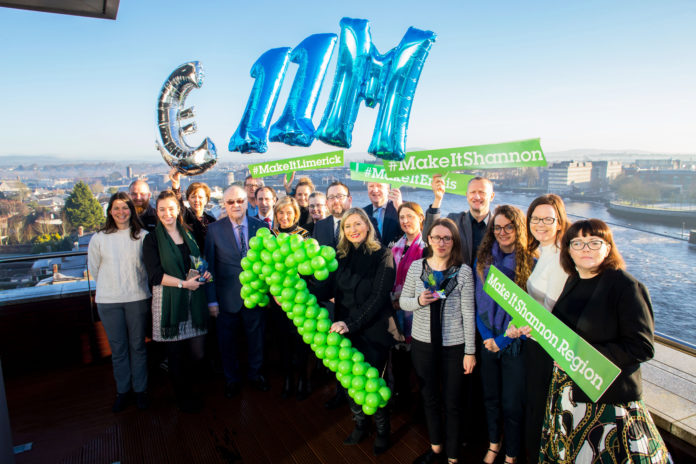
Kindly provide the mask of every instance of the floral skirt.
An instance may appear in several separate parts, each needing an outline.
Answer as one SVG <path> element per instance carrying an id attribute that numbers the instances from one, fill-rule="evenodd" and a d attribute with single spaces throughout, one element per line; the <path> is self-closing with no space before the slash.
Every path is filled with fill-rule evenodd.
<path id="1" fill-rule="evenodd" d="M 555 367 L 547 401 L 539 458 L 539 463 L 599 463 L 603 464 L 626 463 L 673 463 L 671 457 L 643 401 L 635 401 L 619 404 L 575 403 L 572 398 L 572 380 L 560 369 Z"/>

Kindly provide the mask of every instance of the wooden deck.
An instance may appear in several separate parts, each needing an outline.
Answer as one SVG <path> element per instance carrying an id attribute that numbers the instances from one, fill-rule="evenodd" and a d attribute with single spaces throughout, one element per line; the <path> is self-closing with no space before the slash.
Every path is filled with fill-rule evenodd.
<path id="1" fill-rule="evenodd" d="M 165 374 L 158 369 L 151 373 L 150 385 L 152 404 L 148 411 L 139 411 L 133 406 L 118 415 L 111 412 L 114 388 L 110 362 L 100 364 L 29 375 L 14 379 L 6 379 L 9 410 L 14 445 L 32 442 L 32 450 L 15 455 L 17 464 L 57 462 L 62 463 L 257 463 L 410 463 L 429 447 L 424 424 L 412 418 L 420 416 L 411 411 L 394 414 L 392 420 L 392 448 L 381 457 L 372 456 L 372 438 L 357 446 L 346 446 L 341 443 L 353 428 L 348 407 L 328 412 L 322 405 L 333 394 L 333 384 L 326 383 L 315 390 L 309 399 L 299 403 L 296 399 L 280 399 L 280 378 L 271 378 L 271 392 L 261 393 L 245 387 L 239 396 L 230 400 L 223 396 L 222 381 L 217 378 L 204 379 L 200 385 L 207 392 L 205 408 L 200 414 L 182 414 L 173 405 L 173 396 Z M 486 448 L 482 446 L 463 448 L 462 462 L 478 462 Z"/>

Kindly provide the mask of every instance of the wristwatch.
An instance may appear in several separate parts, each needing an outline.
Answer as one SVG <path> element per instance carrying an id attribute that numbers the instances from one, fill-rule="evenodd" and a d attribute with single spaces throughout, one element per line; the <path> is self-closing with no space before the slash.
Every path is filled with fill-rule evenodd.
<path id="1" fill-rule="evenodd" d="M 179 289 L 183 288 L 183 281 L 179 280 L 178 285 L 177 283 L 178 288 L 181 288 Z"/>

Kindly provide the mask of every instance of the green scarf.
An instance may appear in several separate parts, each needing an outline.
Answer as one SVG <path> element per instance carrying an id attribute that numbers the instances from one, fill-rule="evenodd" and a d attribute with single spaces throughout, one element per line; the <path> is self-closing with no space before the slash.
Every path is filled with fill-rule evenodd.
<path id="1" fill-rule="evenodd" d="M 181 288 L 166 286 L 162 285 L 162 294 L 161 337 L 166 339 L 178 336 L 180 323 L 187 321 L 190 310 L 193 327 L 197 329 L 206 329 L 208 314 L 206 297 L 203 286 L 194 291 Z M 162 224 L 158 222 L 155 231 L 161 264 L 165 273 L 181 280 L 185 280 L 186 260 L 190 259 L 188 256 L 184 257 L 177 246 L 171 238 Z M 177 228 L 192 256 L 200 256 L 200 251 L 192 235 L 177 222 Z"/>

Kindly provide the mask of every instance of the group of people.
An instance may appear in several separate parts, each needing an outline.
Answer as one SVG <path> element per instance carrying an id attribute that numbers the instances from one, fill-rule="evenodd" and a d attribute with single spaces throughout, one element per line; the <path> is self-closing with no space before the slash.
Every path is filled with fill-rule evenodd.
<path id="1" fill-rule="evenodd" d="M 170 376 L 179 408 L 185 411 L 200 410 L 201 404 L 192 387 L 206 346 L 205 338 L 215 334 L 225 380 L 225 397 L 232 398 L 240 392 L 244 378 L 238 354 L 237 331 L 243 326 L 247 341 L 246 380 L 259 391 L 270 390 L 264 371 L 264 338 L 267 326 L 281 334 L 284 397 L 306 398 L 312 390 L 307 376 L 313 365 L 310 351 L 275 302 L 264 308 L 244 308 L 239 277 L 250 239 L 264 226 L 274 233 L 299 234 L 336 249 L 338 269 L 323 282 L 307 277 L 303 282 L 331 314 L 331 331 L 347 336 L 370 364 L 388 378 L 394 392 L 392 402 L 410 402 L 411 378 L 417 379 L 431 446 L 414 463 L 456 462 L 479 404 L 483 407 L 489 445 L 482 462 L 492 464 L 500 456 L 507 462 L 671 462 L 671 458 L 641 398 L 640 364 L 653 357 L 653 313 L 647 288 L 628 273 L 608 226 L 596 218 L 569 223 L 562 199 L 552 193 L 535 198 L 525 213 L 510 204 L 490 209 L 495 195 L 491 180 L 475 177 L 467 185 L 468 211 L 440 217 L 446 184 L 441 176 L 433 176 L 433 203 L 425 210 L 416 203 L 402 200 L 401 191 L 380 183 L 368 183 L 369 206 L 354 208 L 349 187 L 337 180 L 322 194 L 308 178 L 286 182 L 284 198 L 260 179 L 247 177 L 243 185 L 231 185 L 223 194 L 224 213 L 216 220 L 204 211 L 211 192 L 203 183 L 192 183 L 186 191 L 187 208 L 179 191 L 179 175 L 171 172 L 172 189 L 160 192 L 152 208 L 146 182 L 136 180 L 129 193 L 115 193 L 108 204 L 106 225 L 89 243 L 89 269 L 96 282 L 96 302 L 110 343 L 117 394 L 114 411 L 123 410 L 134 394 L 138 408 L 147 408 L 147 376 L 146 335 L 166 346 Z M 619 376 L 596 402 L 592 402 L 536 342 L 529 327 L 514 327 L 510 316 L 482 288 L 493 265 L 622 370 Z M 337 383 L 337 394 L 325 405 L 330 409 L 348 401 L 356 425 L 344 444 L 358 444 L 370 435 L 370 419 Z M 374 413 L 376 455 L 385 452 L 390 446 L 389 406 Z M 207 261 L 207 270 L 196 269 L 197 257 Z"/>

